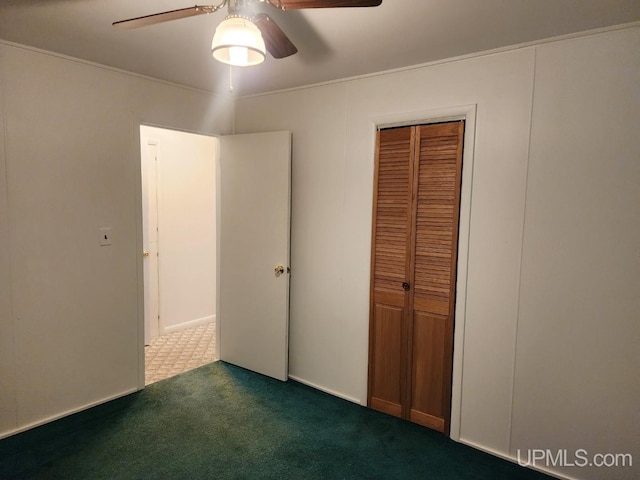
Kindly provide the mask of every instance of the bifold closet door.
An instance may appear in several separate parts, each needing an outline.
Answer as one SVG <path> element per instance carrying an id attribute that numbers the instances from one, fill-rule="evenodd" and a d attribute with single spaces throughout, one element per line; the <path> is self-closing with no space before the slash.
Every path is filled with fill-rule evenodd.
<path id="1" fill-rule="evenodd" d="M 459 201 L 464 121 L 383 130 L 378 133 L 374 199 L 370 328 L 369 388 L 368 403 L 370 407 L 445 432 L 449 429 L 455 288 Z"/>
<path id="2" fill-rule="evenodd" d="M 416 197 L 413 256 L 411 263 L 411 279 L 410 356 L 411 360 L 410 399 L 408 418 L 412 421 L 442 432 L 449 431 L 455 295 L 455 287 L 463 138 L 464 123 L 461 121 L 420 126 L 417 138 L 414 189 Z"/>
<path id="3" fill-rule="evenodd" d="M 415 129 L 409 127 L 378 131 L 375 180 L 372 251 L 370 333 L 370 354 L 368 403 L 371 408 L 400 417 L 405 416 L 402 405 L 406 405 L 407 347 L 407 326 L 408 292 L 403 286 L 409 277 L 409 267 L 411 252 L 412 195 L 413 159 L 415 152 Z"/>

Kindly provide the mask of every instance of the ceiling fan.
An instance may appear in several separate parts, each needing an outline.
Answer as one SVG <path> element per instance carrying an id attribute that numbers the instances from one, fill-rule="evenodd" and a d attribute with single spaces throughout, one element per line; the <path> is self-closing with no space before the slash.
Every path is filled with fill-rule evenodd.
<path id="1" fill-rule="evenodd" d="M 282 10 L 317 8 L 374 7 L 381 4 L 383 0 L 222 0 L 218 5 L 196 6 L 158 13 L 114 22 L 113 27 L 131 29 L 194 16 L 213 13 L 227 6 L 228 14 L 224 21 L 217 26 L 212 45 L 212 54 L 217 61 L 235 66 L 243 66 L 256 65 L 265 60 L 265 49 L 275 58 L 280 59 L 293 55 L 299 51 L 274 20 L 264 13 L 255 13 L 252 7 L 259 3 L 265 3 Z"/>

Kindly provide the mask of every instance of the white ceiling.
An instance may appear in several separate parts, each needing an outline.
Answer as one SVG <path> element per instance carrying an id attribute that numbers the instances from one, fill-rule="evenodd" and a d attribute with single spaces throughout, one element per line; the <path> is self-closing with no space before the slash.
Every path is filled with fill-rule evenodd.
<path id="1" fill-rule="evenodd" d="M 299 50 L 298 54 L 278 61 L 270 57 L 260 66 L 233 69 L 235 93 L 244 94 L 265 92 L 398 68 L 571 33 L 640 20 L 640 0 L 384 0 L 380 7 L 281 11 L 261 3 L 257 8 L 268 13 L 287 34 Z M 131 30 L 114 29 L 110 24 L 115 21 L 195 5 L 187 0 L 0 0 L 0 38 L 208 91 L 228 92 L 229 68 L 211 59 L 210 45 L 215 27 L 226 16 L 224 11 Z"/>

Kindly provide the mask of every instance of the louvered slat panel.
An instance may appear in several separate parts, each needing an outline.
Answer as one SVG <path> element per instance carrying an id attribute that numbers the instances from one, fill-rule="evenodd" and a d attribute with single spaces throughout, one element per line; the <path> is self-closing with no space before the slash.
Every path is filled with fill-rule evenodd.
<path id="1" fill-rule="evenodd" d="M 454 247 L 457 215 L 455 215 L 459 173 L 459 131 L 448 124 L 422 126 L 420 130 L 420 140 L 418 172 L 418 202 L 416 224 L 414 276 L 414 296 L 427 300 L 449 301 L 452 289 L 452 266 L 451 257 Z"/>
<path id="2" fill-rule="evenodd" d="M 409 220 L 411 196 L 410 190 L 411 160 L 411 130 L 406 128 L 381 131 L 378 157 L 377 192 L 375 218 L 376 229 L 374 251 L 374 290 L 403 292 L 401 285 L 406 279 L 408 238 L 410 225 Z"/>

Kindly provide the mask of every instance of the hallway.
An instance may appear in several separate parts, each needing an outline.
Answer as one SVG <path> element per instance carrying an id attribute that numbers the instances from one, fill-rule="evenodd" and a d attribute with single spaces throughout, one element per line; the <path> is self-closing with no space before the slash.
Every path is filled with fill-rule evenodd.
<path id="1" fill-rule="evenodd" d="M 216 324 L 212 322 L 207 324 L 183 330 L 166 335 L 157 337 L 151 341 L 151 345 L 145 346 L 145 386 L 153 383 L 199 367 L 215 360 L 216 344 Z"/>

